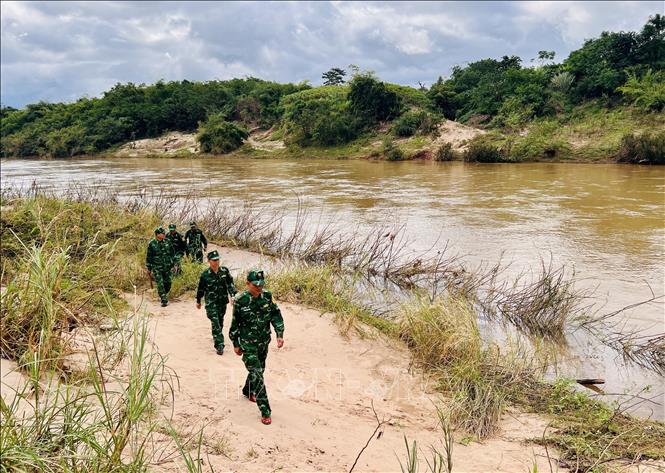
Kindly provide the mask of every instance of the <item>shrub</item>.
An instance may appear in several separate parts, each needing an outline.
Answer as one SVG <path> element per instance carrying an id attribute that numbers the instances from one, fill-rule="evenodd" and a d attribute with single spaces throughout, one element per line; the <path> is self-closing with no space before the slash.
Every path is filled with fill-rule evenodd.
<path id="1" fill-rule="evenodd" d="M 405 159 L 405 155 L 403 151 L 399 147 L 395 145 L 392 139 L 389 138 L 383 141 L 383 154 L 387 160 L 392 161 L 400 161 Z"/>
<path id="2" fill-rule="evenodd" d="M 637 164 L 665 164 L 665 132 L 651 134 L 647 133 L 638 136 L 630 134 L 626 135 L 622 138 L 619 150 L 617 154 L 617 162 Z"/>
<path id="3" fill-rule="evenodd" d="M 382 82 L 376 79 L 370 74 L 358 74 L 350 82 L 350 87 L 348 96 L 350 104 L 350 109 L 353 114 L 361 120 L 364 127 L 371 127 L 377 122 L 391 119 L 397 116 L 400 111 L 399 99 L 397 93 L 391 90 Z"/>
<path id="4" fill-rule="evenodd" d="M 631 75 L 626 83 L 617 89 L 625 95 L 636 106 L 645 111 L 660 111 L 665 109 L 665 71 L 659 71 L 654 73 L 652 70 L 648 70 L 646 74 L 640 78 L 635 75 Z"/>
<path id="5" fill-rule="evenodd" d="M 464 153 L 463 156 L 463 161 L 468 162 L 491 163 L 504 162 L 505 158 L 501 150 L 496 146 L 488 143 L 480 142 L 472 142 Z"/>
<path id="6" fill-rule="evenodd" d="M 352 140 L 357 136 L 359 127 L 358 122 L 349 112 L 349 104 L 347 100 L 347 87 L 341 86 L 328 86 L 304 91 L 287 96 L 282 102 L 284 112 L 282 128 L 286 144 L 296 144 L 302 146 L 326 146 L 343 144 Z"/>
<path id="7" fill-rule="evenodd" d="M 403 114 L 393 122 L 392 130 L 395 135 L 401 137 L 406 137 L 414 135 L 418 130 L 425 117 L 426 113 L 421 110 L 416 111 L 410 111 Z"/>
<path id="8" fill-rule="evenodd" d="M 451 142 L 446 142 L 441 145 L 437 150 L 435 156 L 435 161 L 452 161 L 457 157 L 457 153 L 453 149 Z"/>
<path id="9" fill-rule="evenodd" d="M 430 133 L 435 130 L 440 120 L 438 117 L 431 113 L 421 110 L 412 110 L 403 114 L 393 122 L 392 130 L 395 135 L 401 137 L 406 137 L 411 136 L 417 133 L 424 134 Z"/>
<path id="10" fill-rule="evenodd" d="M 221 153 L 228 153 L 239 148 L 249 135 L 247 131 L 243 128 L 234 123 L 225 121 L 221 112 L 210 116 L 206 122 L 200 124 L 200 130 L 196 138 L 200 145 L 201 152 L 220 154 Z"/>

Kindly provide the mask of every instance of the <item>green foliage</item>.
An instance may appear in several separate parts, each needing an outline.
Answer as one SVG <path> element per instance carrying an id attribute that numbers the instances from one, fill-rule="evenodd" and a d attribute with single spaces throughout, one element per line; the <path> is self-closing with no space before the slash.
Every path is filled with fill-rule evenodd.
<path id="1" fill-rule="evenodd" d="M 423 110 L 411 110 L 403 114 L 394 121 L 392 126 L 392 130 L 395 135 L 399 137 L 405 137 L 412 136 L 417 133 L 422 134 L 430 133 L 437 128 L 436 127 L 440 120 L 432 114 Z"/>
<path id="2" fill-rule="evenodd" d="M 457 158 L 457 156 L 450 142 L 446 142 L 441 145 L 437 150 L 435 156 L 435 161 L 451 161 Z"/>
<path id="3" fill-rule="evenodd" d="M 488 143 L 481 139 L 476 139 L 471 142 L 463 154 L 463 160 L 466 162 L 491 163 L 497 163 L 506 161 L 504 154 L 495 144 Z"/>
<path id="4" fill-rule="evenodd" d="M 654 72 L 650 69 L 639 79 L 635 74 L 631 74 L 625 84 L 617 89 L 624 95 L 637 107 L 645 111 L 662 111 L 665 107 L 665 71 L 660 71 Z"/>
<path id="5" fill-rule="evenodd" d="M 390 137 L 386 137 L 383 141 L 382 146 L 382 153 L 385 158 L 390 161 L 403 161 L 406 157 L 405 153 L 398 147 Z"/>
<path id="6" fill-rule="evenodd" d="M 355 138 L 359 132 L 358 120 L 350 114 L 347 98 L 347 87 L 329 86 L 304 91 L 289 95 L 282 102 L 284 112 L 282 124 L 284 132 L 284 136 L 286 144 L 296 144 L 302 146 L 321 146 L 338 145 L 347 143 Z"/>
<path id="7" fill-rule="evenodd" d="M 113 208 L 39 197 L 33 200 L 18 200 L 2 214 L 2 257 L 3 261 L 2 282 L 7 288 L 2 297 L 2 313 L 0 318 L 1 352 L 3 357 L 18 360 L 34 357 L 34 350 L 38 349 L 39 358 L 58 364 L 66 345 L 60 334 L 74 326 L 97 320 L 117 305 L 123 305 L 117 293 L 130 289 L 144 281 L 143 262 L 146 238 L 155 222 L 154 217 L 143 213 L 131 214 Z M 45 363 L 49 369 L 60 367 Z"/>
<path id="8" fill-rule="evenodd" d="M 118 84 L 98 98 L 85 98 L 69 104 L 62 103 L 50 104 L 42 102 L 30 105 L 19 111 L 4 107 L 0 118 L 1 156 L 51 156 L 62 157 L 105 150 L 111 146 L 131 140 L 156 136 L 170 130 L 192 131 L 210 115 L 219 114 L 229 121 L 234 120 L 253 125 L 270 126 L 280 120 L 282 111 L 279 104 L 283 96 L 309 88 L 307 85 L 279 84 L 254 78 L 223 81 L 195 82 L 186 81 L 158 82 L 153 85 Z"/>
<path id="9" fill-rule="evenodd" d="M 657 133 L 644 133 L 638 136 L 631 134 L 626 135 L 622 138 L 619 150 L 617 154 L 617 162 L 640 164 L 665 164 L 665 130 Z"/>
<path id="10" fill-rule="evenodd" d="M 348 95 L 350 112 L 355 116 L 359 118 L 362 124 L 367 127 L 372 126 L 381 121 L 392 119 L 399 115 L 400 109 L 399 99 L 397 93 L 389 89 L 385 83 L 379 81 L 370 74 L 356 74 L 350 82 L 350 87 Z"/>
<path id="11" fill-rule="evenodd" d="M 565 69 L 571 72 L 576 77 L 574 92 L 578 98 L 589 98 L 614 95 L 616 91 L 625 81 L 629 72 L 644 71 L 648 69 L 661 70 L 665 67 L 665 19 L 662 15 L 658 14 L 649 19 L 640 33 L 628 32 L 603 32 L 598 38 L 587 40 L 582 48 L 572 52 L 564 62 Z"/>
<path id="12" fill-rule="evenodd" d="M 332 68 L 326 72 L 322 74 L 322 79 L 324 79 L 323 85 L 326 86 L 342 85 L 345 81 L 344 78 L 347 72 L 342 69 L 338 68 Z"/>
<path id="13" fill-rule="evenodd" d="M 572 85 L 574 81 L 574 76 L 570 72 L 566 71 L 562 71 L 554 75 L 550 80 L 551 87 L 556 91 L 563 93 L 565 93 L 569 90 Z"/>
<path id="14" fill-rule="evenodd" d="M 430 101 L 433 108 L 438 111 L 447 119 L 451 120 L 455 119 L 458 103 L 457 96 L 452 85 L 443 81 L 442 77 L 439 77 L 436 83 L 434 83 L 427 93 L 427 96 Z"/>
<path id="15" fill-rule="evenodd" d="M 417 108 L 426 109 L 430 107 L 430 103 L 427 94 L 424 90 L 417 89 L 412 87 L 389 83 L 384 83 L 386 88 L 390 92 L 394 92 L 397 96 L 401 109 L 410 108 Z"/>
<path id="16" fill-rule="evenodd" d="M 208 153 L 221 154 L 228 153 L 235 150 L 240 147 L 249 135 L 245 129 L 232 122 L 225 121 L 222 113 L 218 113 L 210 116 L 206 122 L 200 124 L 200 130 L 196 138 L 200 145 L 201 151 Z"/>

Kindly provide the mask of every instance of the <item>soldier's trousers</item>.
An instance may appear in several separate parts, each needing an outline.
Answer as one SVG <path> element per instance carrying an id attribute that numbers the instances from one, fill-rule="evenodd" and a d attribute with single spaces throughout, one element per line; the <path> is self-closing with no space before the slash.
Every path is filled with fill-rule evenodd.
<path id="1" fill-rule="evenodd" d="M 215 349 L 219 350 L 224 348 L 223 325 L 227 304 L 216 303 L 218 304 L 206 304 L 205 308 L 206 310 L 206 314 L 211 323 L 212 336 Z"/>
<path id="2" fill-rule="evenodd" d="M 179 253 L 175 255 L 174 260 L 174 272 L 177 276 L 181 274 L 181 263 L 183 256 L 183 254 Z"/>
<path id="3" fill-rule="evenodd" d="M 188 254 L 191 259 L 200 263 L 203 262 L 203 252 L 201 248 L 195 249 L 197 248 L 189 248 L 188 250 Z"/>
<path id="4" fill-rule="evenodd" d="M 166 270 L 160 269 L 153 269 L 152 272 L 153 278 L 157 286 L 157 290 L 162 303 L 168 302 L 168 294 L 171 288 L 171 272 L 170 268 Z"/>
<path id="5" fill-rule="evenodd" d="M 243 346 L 243 361 L 248 372 L 245 384 L 243 388 L 243 394 L 247 396 L 253 393 L 256 397 L 256 401 L 262 416 L 271 416 L 271 411 L 264 382 L 264 374 L 269 345 L 269 342 L 256 345 L 249 346 Z"/>

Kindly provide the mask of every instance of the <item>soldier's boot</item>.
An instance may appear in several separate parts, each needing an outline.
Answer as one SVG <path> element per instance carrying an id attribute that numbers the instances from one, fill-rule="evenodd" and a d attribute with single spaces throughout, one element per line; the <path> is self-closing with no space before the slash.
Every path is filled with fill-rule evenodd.
<path id="1" fill-rule="evenodd" d="M 270 425 L 272 421 L 270 416 L 262 416 L 261 420 L 262 424 L 266 425 Z"/>

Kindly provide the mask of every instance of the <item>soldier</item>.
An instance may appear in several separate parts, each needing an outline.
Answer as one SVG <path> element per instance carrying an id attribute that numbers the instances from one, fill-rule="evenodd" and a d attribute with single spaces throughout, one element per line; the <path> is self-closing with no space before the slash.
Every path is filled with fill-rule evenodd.
<path id="1" fill-rule="evenodd" d="M 166 238 L 170 243 L 173 249 L 174 253 L 174 270 L 175 274 L 180 274 L 181 270 L 180 267 L 180 263 L 186 251 L 186 245 L 182 235 L 176 230 L 176 224 L 169 224 L 169 232 L 166 236 Z"/>
<path id="2" fill-rule="evenodd" d="M 213 250 L 207 254 L 208 261 L 210 267 L 201 273 L 196 296 L 196 305 L 197 309 L 201 309 L 201 298 L 205 297 L 205 306 L 206 314 L 210 321 L 212 326 L 212 335 L 216 351 L 218 355 L 223 355 L 224 346 L 223 327 L 223 321 L 229 299 L 229 295 L 232 302 L 237 291 L 235 287 L 233 279 L 228 269 L 222 265 L 220 268 L 220 257 L 217 251 Z"/>
<path id="3" fill-rule="evenodd" d="M 168 306 L 168 294 L 171 288 L 171 271 L 173 267 L 174 255 L 173 249 L 169 241 L 165 239 L 165 230 L 160 226 L 155 231 L 155 238 L 151 240 L 148 246 L 146 258 L 146 268 L 150 273 L 156 284 L 162 307 Z"/>
<path id="4" fill-rule="evenodd" d="M 195 222 L 190 222 L 190 228 L 185 235 L 185 241 L 187 245 L 187 254 L 193 259 L 201 263 L 203 260 L 203 252 L 205 252 L 207 248 L 207 240 L 201 230 L 197 226 Z"/>
<path id="5" fill-rule="evenodd" d="M 271 422 L 271 411 L 264 382 L 264 375 L 266 359 L 271 338 L 270 324 L 276 332 L 278 349 L 283 346 L 284 322 L 278 306 L 273 302 L 272 295 L 269 291 L 263 289 L 264 283 L 264 271 L 250 271 L 247 277 L 247 290 L 235 299 L 232 322 L 229 334 L 234 346 L 234 352 L 239 356 L 243 356 L 243 361 L 248 371 L 248 375 L 242 391 L 252 402 L 256 402 L 261 412 L 261 422 L 268 426 Z"/>

